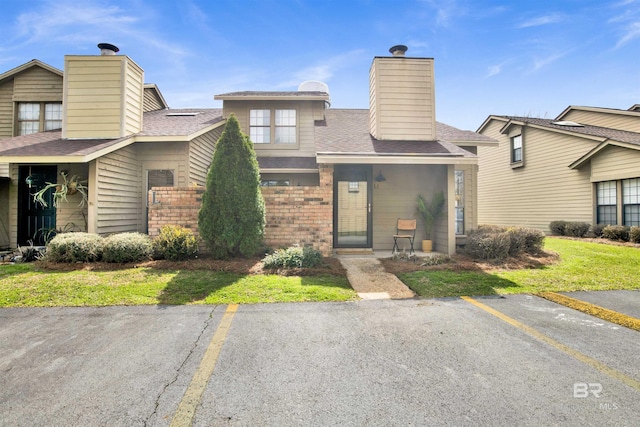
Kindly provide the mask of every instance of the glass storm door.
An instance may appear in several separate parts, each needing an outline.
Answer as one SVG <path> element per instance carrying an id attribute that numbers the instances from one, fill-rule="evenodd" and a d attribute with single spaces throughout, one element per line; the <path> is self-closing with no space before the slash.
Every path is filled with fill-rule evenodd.
<path id="1" fill-rule="evenodd" d="M 336 173 L 334 181 L 334 246 L 344 248 L 367 248 L 371 247 L 371 192 L 371 166 L 353 165 L 336 166 Z"/>

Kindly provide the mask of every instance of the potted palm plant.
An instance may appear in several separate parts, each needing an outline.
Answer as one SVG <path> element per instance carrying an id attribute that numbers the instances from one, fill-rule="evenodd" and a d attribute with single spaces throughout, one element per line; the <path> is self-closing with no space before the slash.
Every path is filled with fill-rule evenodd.
<path id="1" fill-rule="evenodd" d="M 433 231 L 433 227 L 440 214 L 441 214 L 445 203 L 445 199 L 443 191 L 439 191 L 441 192 L 435 193 L 431 201 L 427 201 L 421 194 L 418 195 L 416 201 L 416 210 L 424 226 L 424 240 L 422 240 L 422 248 L 423 252 L 430 252 L 432 249 Z"/>
<path id="2" fill-rule="evenodd" d="M 82 197 L 79 206 L 83 207 L 88 199 L 88 192 L 87 181 L 81 178 L 77 175 L 72 175 L 70 178 L 65 170 L 60 173 L 63 179 L 61 183 L 54 183 L 46 182 L 44 187 L 32 195 L 35 202 L 41 204 L 45 209 L 48 205 L 44 197 L 47 191 L 53 188 L 55 189 L 53 196 L 53 203 L 54 207 L 58 207 L 61 202 L 68 202 L 67 197 L 79 193 Z"/>

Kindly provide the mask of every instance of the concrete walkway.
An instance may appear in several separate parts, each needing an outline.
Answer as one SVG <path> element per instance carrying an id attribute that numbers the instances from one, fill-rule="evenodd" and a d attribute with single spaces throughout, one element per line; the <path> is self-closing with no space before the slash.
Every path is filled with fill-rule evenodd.
<path id="1" fill-rule="evenodd" d="M 337 255 L 338 259 L 347 271 L 347 277 L 352 287 L 362 299 L 405 299 L 414 297 L 415 293 L 410 289 L 394 275 L 386 272 L 378 258 L 374 255 Z"/>

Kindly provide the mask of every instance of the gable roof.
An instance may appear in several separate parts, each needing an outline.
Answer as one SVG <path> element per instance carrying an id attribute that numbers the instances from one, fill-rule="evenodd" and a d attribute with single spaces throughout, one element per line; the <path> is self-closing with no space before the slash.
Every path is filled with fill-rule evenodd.
<path id="1" fill-rule="evenodd" d="M 598 107 L 576 106 L 569 106 L 559 114 L 556 118 L 557 121 L 561 120 L 568 114 L 572 111 L 585 111 L 601 113 L 608 114 L 613 114 L 631 116 L 640 117 L 640 111 L 635 108 L 637 106 L 633 106 L 626 110 L 610 108 Z"/>
<path id="2" fill-rule="evenodd" d="M 30 61 L 12 69 L 0 74 L 0 83 L 6 79 L 12 78 L 18 74 L 24 71 L 37 66 L 62 77 L 64 72 L 37 59 L 34 59 Z"/>
<path id="3" fill-rule="evenodd" d="M 225 123 L 221 109 L 177 109 L 175 110 L 161 110 L 144 113 L 143 126 L 143 132 L 116 139 L 63 139 L 61 130 L 42 132 L 0 140 L 0 162 L 19 163 L 43 163 L 54 162 L 85 163 L 109 153 L 137 142 L 158 142 L 162 141 L 173 142 L 187 142 Z"/>
<path id="4" fill-rule="evenodd" d="M 315 144 L 319 163 L 417 163 L 426 164 L 477 163 L 477 157 L 473 154 L 449 141 L 466 140 L 470 138 L 469 131 L 461 131 L 449 126 L 437 123 L 438 140 L 428 141 L 404 141 L 378 140 L 371 136 L 369 128 L 369 110 L 359 109 L 327 109 L 325 113 L 325 120 L 315 122 Z M 473 137 L 486 142 L 495 141 L 483 135 Z"/>
<path id="5" fill-rule="evenodd" d="M 158 109 L 166 109 L 170 108 L 157 85 L 152 83 L 145 83 L 144 86 L 145 99 L 148 94 L 152 96 L 156 103 L 161 107 Z M 150 110 L 144 110 L 147 111 L 152 111 Z"/>

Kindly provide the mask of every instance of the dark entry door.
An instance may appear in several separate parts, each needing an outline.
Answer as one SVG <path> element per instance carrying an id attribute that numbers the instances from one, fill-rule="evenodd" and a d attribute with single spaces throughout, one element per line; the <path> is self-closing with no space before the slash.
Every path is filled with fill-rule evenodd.
<path id="1" fill-rule="evenodd" d="M 44 187 L 48 181 L 52 183 L 57 182 L 57 166 L 51 166 L 36 165 L 32 166 L 19 166 L 18 191 L 18 245 L 26 245 L 32 240 L 34 245 L 40 246 L 45 244 L 45 238 L 48 230 L 55 229 L 56 225 L 56 211 L 53 205 L 53 194 L 55 189 L 50 189 L 45 196 L 47 203 L 47 208 L 43 207 L 41 204 L 34 202 L 32 195 Z"/>
<path id="2" fill-rule="evenodd" d="M 371 206 L 372 190 L 371 167 L 367 165 L 336 165 L 334 180 L 334 246 L 338 248 L 370 248 L 372 244 L 372 224 Z"/>

